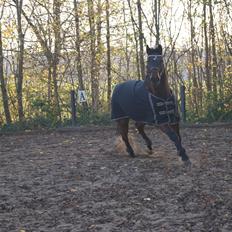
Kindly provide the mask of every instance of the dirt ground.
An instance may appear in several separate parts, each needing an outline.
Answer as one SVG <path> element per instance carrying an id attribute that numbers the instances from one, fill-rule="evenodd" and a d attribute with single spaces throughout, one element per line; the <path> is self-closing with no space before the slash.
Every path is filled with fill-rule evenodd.
<path id="1" fill-rule="evenodd" d="M 73 131 L 59 132 L 28 133 L 13 135 L 0 135 L 0 232 L 7 232 L 43 232 L 53 232 L 100 231 L 104 232 L 151 231 L 174 232 L 197 231 L 213 231 L 232 232 L 232 128 L 186 128 L 181 130 L 183 143 L 194 165 L 190 171 L 186 170 L 178 159 L 173 144 L 160 132 L 156 129 L 149 129 L 148 133 L 153 142 L 154 151 L 152 155 L 147 154 L 141 138 L 131 129 L 134 139 L 134 144 L 141 144 L 141 148 L 136 147 L 137 157 L 133 159 L 128 157 L 123 150 L 119 151 L 115 149 L 115 131 L 110 128 L 97 128 L 93 127 L 85 130 L 77 129 Z"/>

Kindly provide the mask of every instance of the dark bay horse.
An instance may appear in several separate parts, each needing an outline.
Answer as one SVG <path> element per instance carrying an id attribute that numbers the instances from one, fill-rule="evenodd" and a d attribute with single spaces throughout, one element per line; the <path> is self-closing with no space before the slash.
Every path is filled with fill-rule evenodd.
<path id="1" fill-rule="evenodd" d="M 111 118 L 117 122 L 117 131 L 121 136 L 126 146 L 128 154 L 132 157 L 136 157 L 133 149 L 129 142 L 128 137 L 129 119 L 133 119 L 135 121 L 135 125 L 139 133 L 145 141 L 146 144 L 149 150 L 152 151 L 152 143 L 144 131 L 145 124 L 157 124 L 161 131 L 165 133 L 176 146 L 177 152 L 186 166 L 191 166 L 191 163 L 181 142 L 181 138 L 179 130 L 179 116 L 176 99 L 169 86 L 165 70 L 162 52 L 162 46 L 160 44 L 155 48 L 149 48 L 147 45 L 147 71 L 145 81 L 137 80 L 132 80 L 116 85 L 113 92 L 111 102 L 112 109 L 111 114 Z"/>

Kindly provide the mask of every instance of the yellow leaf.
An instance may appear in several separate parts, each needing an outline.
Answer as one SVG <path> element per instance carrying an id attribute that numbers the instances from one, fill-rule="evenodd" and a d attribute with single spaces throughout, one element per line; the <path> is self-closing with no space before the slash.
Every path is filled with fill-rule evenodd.
<path id="1" fill-rule="evenodd" d="M 73 188 L 72 189 L 71 187 L 70 192 L 77 192 L 77 189 Z"/>
<path id="2" fill-rule="evenodd" d="M 65 140 L 64 139 L 63 144 L 68 144 L 74 142 L 70 140 Z"/>

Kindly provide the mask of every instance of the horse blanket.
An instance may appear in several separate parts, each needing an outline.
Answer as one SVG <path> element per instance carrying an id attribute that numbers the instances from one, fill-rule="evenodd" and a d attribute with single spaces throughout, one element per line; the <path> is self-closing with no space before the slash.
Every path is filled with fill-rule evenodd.
<path id="1" fill-rule="evenodd" d="M 167 99 L 160 98 L 152 94 L 147 90 L 145 86 L 144 81 L 138 80 L 130 80 L 115 86 L 112 96 L 111 105 L 111 119 L 116 120 L 124 118 L 130 118 L 138 122 L 143 122 L 149 124 L 155 124 L 159 125 L 164 124 L 173 124 L 179 122 L 179 116 L 176 99 L 172 93 Z"/>

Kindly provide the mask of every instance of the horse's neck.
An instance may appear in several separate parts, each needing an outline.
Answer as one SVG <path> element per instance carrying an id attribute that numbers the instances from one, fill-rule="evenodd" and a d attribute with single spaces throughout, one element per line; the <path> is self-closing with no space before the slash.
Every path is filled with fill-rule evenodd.
<path id="1" fill-rule="evenodd" d="M 161 81 L 158 87 L 152 86 L 149 87 L 151 88 L 148 88 L 151 93 L 156 96 L 161 98 L 165 98 L 164 99 L 168 97 L 168 95 L 169 97 L 171 92 L 169 85 L 168 86 L 168 81 L 165 71 L 162 76 Z"/>
<path id="2" fill-rule="evenodd" d="M 166 99 L 164 98 L 167 98 L 170 94 L 170 89 L 168 84 L 166 80 L 162 82 L 161 82 L 159 87 L 155 89 L 155 91 L 154 95 L 158 96 L 158 97 Z"/>

